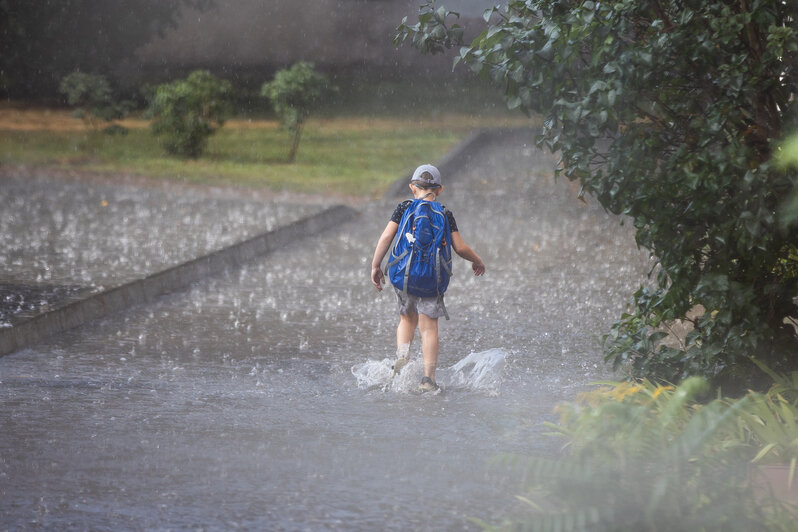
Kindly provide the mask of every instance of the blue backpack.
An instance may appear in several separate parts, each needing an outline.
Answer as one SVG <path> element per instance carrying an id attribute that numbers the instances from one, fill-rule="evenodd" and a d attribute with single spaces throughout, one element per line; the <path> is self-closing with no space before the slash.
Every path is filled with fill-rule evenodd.
<path id="1" fill-rule="evenodd" d="M 444 207 L 440 203 L 421 199 L 414 199 L 404 212 L 391 248 L 387 266 L 389 279 L 392 285 L 400 290 L 405 298 L 408 294 L 420 297 L 441 297 L 447 288 L 452 274 L 451 231 Z"/>

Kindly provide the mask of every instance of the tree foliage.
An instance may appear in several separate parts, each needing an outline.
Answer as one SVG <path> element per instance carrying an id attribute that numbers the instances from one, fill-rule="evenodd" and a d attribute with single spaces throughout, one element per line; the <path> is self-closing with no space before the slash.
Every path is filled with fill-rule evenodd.
<path id="1" fill-rule="evenodd" d="M 109 74 L 124 61 L 132 61 L 136 50 L 155 36 L 162 35 L 167 28 L 175 26 L 181 7 L 186 6 L 199 9 L 207 8 L 213 0 L 61 0 L 55 1 L 1 0 L 0 5 L 0 94 L 15 97 L 25 97 L 54 94 L 62 77 L 75 70 Z"/>
<path id="2" fill-rule="evenodd" d="M 153 116 L 152 130 L 160 139 L 163 147 L 170 154 L 194 158 L 198 158 L 204 151 L 208 139 L 225 121 L 232 112 L 232 84 L 228 81 L 219 79 L 207 71 L 198 70 L 191 73 L 187 78 L 158 86 L 148 112 Z"/>
<path id="3" fill-rule="evenodd" d="M 563 0 L 512 0 L 503 8 L 486 11 L 487 29 L 471 42 L 463 44 L 456 14 L 429 2 L 420 8 L 417 25 L 400 24 L 395 43 L 409 41 L 427 53 L 462 44 L 455 61 L 502 85 L 509 107 L 542 114 L 545 124 L 538 143 L 561 155 L 558 173 L 581 182 L 584 191 L 595 196 L 606 209 L 633 221 L 638 244 L 649 249 L 658 261 L 655 283 L 636 292 L 632 311 L 623 315 L 606 338 L 607 359 L 639 376 L 654 376 L 676 381 L 693 374 L 729 378 L 749 376 L 748 356 L 757 356 L 776 369 L 798 366 L 798 345 L 794 330 L 783 321 L 798 314 L 794 299 L 798 294 L 798 225 L 781 222 L 780 204 L 798 183 L 797 169 L 776 164 L 773 151 L 777 141 L 795 128 L 795 95 L 798 84 L 798 3 L 781 0 L 613 0 L 606 2 Z M 661 324 L 682 318 L 699 305 L 706 310 L 691 322 L 694 327 L 678 348 L 662 344 Z"/>
<path id="4" fill-rule="evenodd" d="M 304 123 L 311 114 L 320 104 L 324 96 L 330 89 L 329 82 L 326 77 L 314 70 L 314 63 L 299 61 L 290 68 L 281 70 L 276 73 L 273 81 L 264 83 L 261 89 L 261 95 L 269 99 L 276 113 L 284 125 L 292 134 L 292 143 L 288 157 L 288 162 L 294 162 L 298 148 Z"/>

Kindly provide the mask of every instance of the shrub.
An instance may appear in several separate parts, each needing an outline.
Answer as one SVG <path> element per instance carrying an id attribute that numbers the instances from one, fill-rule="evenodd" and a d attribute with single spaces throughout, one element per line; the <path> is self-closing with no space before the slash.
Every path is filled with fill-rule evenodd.
<path id="1" fill-rule="evenodd" d="M 96 74 L 92 74 L 76 71 L 69 74 L 62 79 L 59 86 L 60 92 L 66 96 L 68 105 L 74 108 L 73 116 L 81 119 L 93 130 L 98 130 L 98 121 L 110 122 L 123 117 L 130 111 L 130 102 L 116 102 L 110 85 L 104 76 Z M 121 126 L 109 125 L 114 133 L 119 133 Z"/>
<path id="2" fill-rule="evenodd" d="M 294 162 L 299 144 L 303 125 L 312 112 L 319 106 L 323 98 L 331 88 L 326 77 L 316 72 L 313 63 L 303 62 L 298 62 L 289 69 L 281 70 L 277 72 L 273 81 L 264 83 L 261 89 L 261 95 L 269 99 L 283 124 L 293 135 L 291 147 L 288 156 L 288 162 Z"/>
<path id="3" fill-rule="evenodd" d="M 232 112 L 232 84 L 228 81 L 219 79 L 207 71 L 199 70 L 193 72 L 185 79 L 158 86 L 150 105 L 149 112 L 154 118 L 152 129 L 155 135 L 159 137 L 161 144 L 169 154 L 197 158 L 204 152 L 208 139 L 217 129 L 221 127 Z"/>

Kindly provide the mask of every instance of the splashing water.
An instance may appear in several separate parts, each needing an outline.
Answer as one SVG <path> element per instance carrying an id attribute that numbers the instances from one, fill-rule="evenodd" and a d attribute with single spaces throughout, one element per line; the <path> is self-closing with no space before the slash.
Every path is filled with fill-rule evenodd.
<path id="1" fill-rule="evenodd" d="M 449 368 L 438 371 L 439 379 L 445 379 L 449 386 L 456 389 L 462 389 L 475 392 L 479 392 L 489 396 L 498 396 L 502 383 L 507 353 L 501 348 L 488 349 L 490 350 L 470 354 Z"/>
<path id="2" fill-rule="evenodd" d="M 400 393 L 408 393 L 416 391 L 423 374 L 423 364 L 419 357 L 409 361 L 399 374 L 394 375 L 393 368 L 394 360 L 387 358 L 379 361 L 371 360 L 352 366 L 351 370 L 352 374 L 356 379 L 358 388 L 366 390 L 380 389 Z"/>
<path id="3" fill-rule="evenodd" d="M 451 367 L 439 369 L 436 374 L 438 383 L 442 389 L 476 392 L 491 396 L 498 396 L 503 378 L 506 352 L 498 347 L 481 352 L 469 354 Z M 353 366 L 351 370 L 359 388 L 368 390 L 380 388 L 400 393 L 406 393 L 415 391 L 423 374 L 423 364 L 420 357 L 410 361 L 400 373 L 394 377 L 392 368 L 393 360 L 386 358 L 380 361 L 372 360 Z"/>

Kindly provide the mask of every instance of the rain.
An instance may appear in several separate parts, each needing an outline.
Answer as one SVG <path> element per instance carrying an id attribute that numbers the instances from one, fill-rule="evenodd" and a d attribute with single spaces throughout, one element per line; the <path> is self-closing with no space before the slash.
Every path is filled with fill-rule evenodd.
<path id="1" fill-rule="evenodd" d="M 457 259 L 446 301 L 452 320 L 440 323 L 439 394 L 418 394 L 415 387 L 423 372 L 418 336 L 411 347 L 411 362 L 396 379 L 391 379 L 396 321 L 394 294 L 374 291 L 367 273 L 376 240 L 402 195 L 351 202 L 356 214 L 349 220 L 160 298 L 55 334 L 0 358 L 0 527 L 7 529 L 100 530 L 480 530 L 472 519 L 498 523 L 517 508 L 520 473 L 493 460 L 502 453 L 558 453 L 558 442 L 544 434 L 543 422 L 554 420 L 554 407 L 595 381 L 613 376 L 602 360 L 600 340 L 651 269 L 649 254 L 635 245 L 633 230 L 553 173 L 556 158 L 534 147 L 535 127 L 486 133 L 441 166 L 446 184 L 442 202 L 455 214 L 461 234 L 486 261 L 487 275 L 474 278 L 467 262 Z M 1 332 L 65 302 L 143 278 L 323 211 L 341 200 L 286 193 L 249 194 L 227 188 L 171 184 L 142 186 L 134 180 L 108 183 L 11 173 L 0 177 Z M 225 57 L 237 68 L 245 68 L 268 47 L 276 64 L 288 59 L 290 35 L 297 35 L 297 52 L 328 66 L 360 63 L 380 70 L 411 60 L 409 52 L 367 46 L 378 34 L 387 35 L 415 3 L 382 1 L 268 2 L 240 1 L 219 3 L 229 14 L 187 12 L 178 28 L 144 47 L 138 56 L 149 68 L 164 49 L 178 62 L 210 61 Z M 487 3 L 461 1 L 450 6 L 478 18 Z M 433 58 L 425 65 L 451 65 L 450 58 Z M 262 22 L 282 18 L 261 32 Z M 195 35 L 217 29 L 201 42 Z M 233 42 L 231 30 L 247 37 Z"/>

